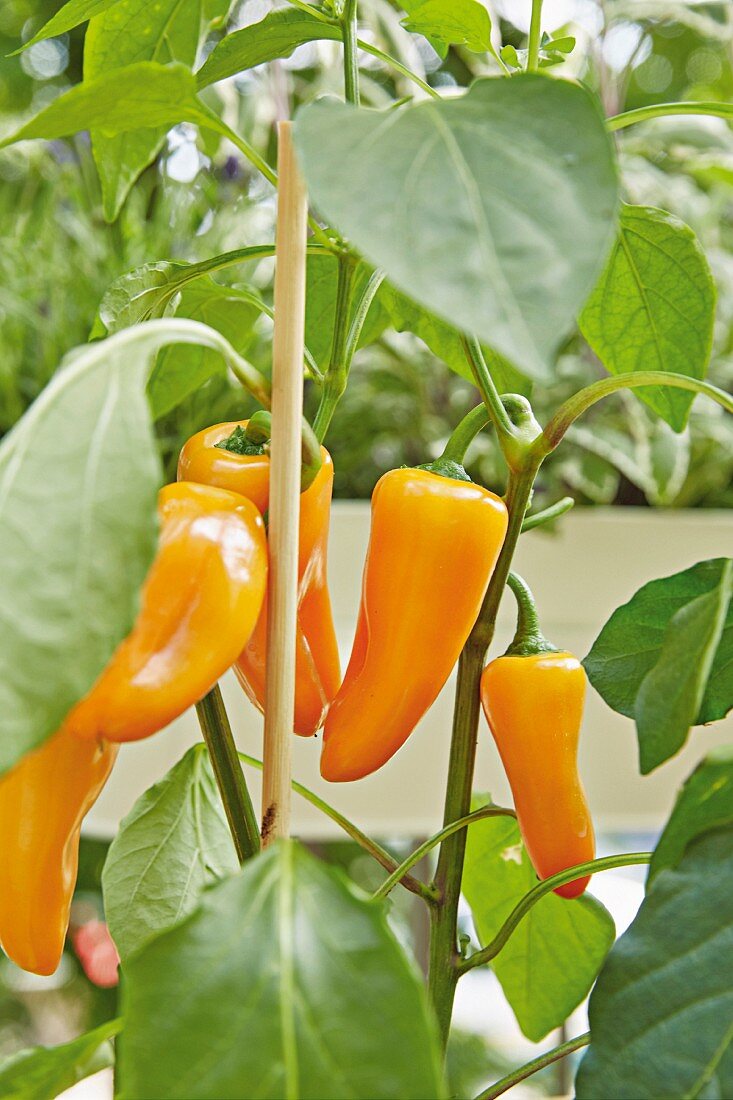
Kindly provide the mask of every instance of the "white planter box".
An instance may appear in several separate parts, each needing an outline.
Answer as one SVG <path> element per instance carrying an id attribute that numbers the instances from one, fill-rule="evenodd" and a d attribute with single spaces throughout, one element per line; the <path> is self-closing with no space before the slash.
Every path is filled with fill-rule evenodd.
<path id="1" fill-rule="evenodd" d="M 608 615 L 647 581 L 679 571 L 701 560 L 730 553 L 733 545 L 733 514 L 708 511 L 672 512 L 611 508 L 578 510 L 561 519 L 556 535 L 537 530 L 522 537 L 515 565 L 533 587 L 547 636 L 583 658 Z M 326 784 L 319 776 L 320 739 L 294 738 L 294 776 L 376 836 L 427 835 L 440 828 L 451 722 L 453 684 L 451 680 L 426 718 L 392 761 L 375 775 L 351 784 Z M 733 741 L 733 716 L 708 728 L 695 728 L 685 751 L 647 778 L 638 774 L 634 723 L 614 713 L 591 690 L 581 743 L 582 774 L 599 828 L 644 830 L 660 828 L 669 813 L 677 788 L 709 746 Z M 200 736 L 193 711 L 150 740 L 123 747 L 110 781 L 87 821 L 87 832 L 110 837 L 139 794 L 163 775 Z M 338 502 L 334 505 L 330 551 L 330 575 L 337 627 L 345 662 L 349 653 L 360 592 L 362 566 L 369 533 L 369 505 L 365 502 Z M 261 757 L 261 719 L 230 674 L 222 686 L 239 747 L 254 756 Z M 489 791 L 498 802 L 509 801 L 509 791 L 488 729 L 482 717 L 475 789 Z M 309 838 L 336 836 L 336 826 L 296 795 L 293 800 L 294 831 Z M 502 653 L 514 630 L 514 600 L 508 593 L 502 605 L 498 634 L 492 652 Z M 246 770 L 256 807 L 260 798 L 259 774 Z"/>

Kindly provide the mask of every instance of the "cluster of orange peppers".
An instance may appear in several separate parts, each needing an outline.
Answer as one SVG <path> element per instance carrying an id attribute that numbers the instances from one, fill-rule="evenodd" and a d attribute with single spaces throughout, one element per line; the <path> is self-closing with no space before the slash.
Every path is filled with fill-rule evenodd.
<path id="1" fill-rule="evenodd" d="M 0 945 L 19 966 L 42 975 L 54 972 L 63 949 L 77 870 L 80 824 L 109 777 L 120 743 L 150 736 L 200 700 L 232 665 L 248 697 L 262 710 L 265 697 L 268 551 L 264 518 L 269 505 L 269 456 L 263 448 L 249 442 L 246 421 L 216 425 L 193 436 L 181 450 L 177 482 L 160 490 L 158 509 L 160 532 L 157 551 L 145 582 L 136 622 L 86 696 L 73 707 L 59 730 L 0 779 L 0 830 L 6 841 L 0 869 Z M 330 454 L 321 447 L 321 467 L 300 501 L 295 733 L 310 737 L 324 726 L 321 772 L 330 781 L 356 780 L 378 769 L 399 749 L 444 687 L 476 619 L 506 536 L 507 510 L 501 499 L 463 476 L 448 476 L 435 467 L 392 470 L 380 479 L 372 497 L 372 525 L 353 649 L 343 681 L 325 572 L 333 472 Z M 533 864 L 542 878 L 593 857 L 593 833 L 575 762 L 585 683 L 582 667 L 572 655 L 555 653 L 545 644 L 530 651 L 512 652 L 488 664 L 480 684 L 483 705 L 513 790 L 520 826 Z M 557 890 L 569 897 L 581 893 L 588 879 L 580 879 Z"/>

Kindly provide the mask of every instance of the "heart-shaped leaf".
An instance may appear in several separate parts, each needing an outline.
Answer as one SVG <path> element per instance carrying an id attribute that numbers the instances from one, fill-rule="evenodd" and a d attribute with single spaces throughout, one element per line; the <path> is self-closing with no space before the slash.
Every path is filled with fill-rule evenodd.
<path id="1" fill-rule="evenodd" d="M 479 79 L 464 96 L 382 112 L 364 110 L 324 99 L 299 111 L 295 129 L 300 158 L 314 203 L 374 265 L 383 269 L 399 289 L 454 326 L 477 335 L 528 374 L 548 378 L 555 355 L 599 275 L 615 230 L 617 183 L 614 155 L 596 103 L 581 86 L 532 74 L 511 79 Z"/>
<path id="2" fill-rule="evenodd" d="M 429 1013 L 423 983 L 386 924 L 383 907 L 362 897 L 344 879 L 293 842 L 279 842 L 246 864 L 241 872 L 204 892 L 198 908 L 179 924 L 146 945 L 124 965 L 124 1030 L 118 1058 L 120 1100 L 258 1096 L 264 1100 L 297 1097 L 424 1100 L 445 1097 L 434 1022 Z"/>

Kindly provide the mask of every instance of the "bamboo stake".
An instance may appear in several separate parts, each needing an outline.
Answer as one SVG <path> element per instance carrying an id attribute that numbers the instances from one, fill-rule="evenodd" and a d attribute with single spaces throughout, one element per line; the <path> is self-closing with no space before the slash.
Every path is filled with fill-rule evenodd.
<path id="1" fill-rule="evenodd" d="M 264 739 L 262 846 L 289 833 L 291 784 L 291 749 L 294 715 L 299 510 L 300 504 L 301 429 L 302 425 L 307 204 L 305 188 L 295 160 L 290 122 L 279 122 L 278 127 L 278 200 L 274 296 L 275 318 L 273 345 L 272 407 L 272 432 L 270 454 L 269 545 L 270 566 L 268 587 L 267 662 Z"/>

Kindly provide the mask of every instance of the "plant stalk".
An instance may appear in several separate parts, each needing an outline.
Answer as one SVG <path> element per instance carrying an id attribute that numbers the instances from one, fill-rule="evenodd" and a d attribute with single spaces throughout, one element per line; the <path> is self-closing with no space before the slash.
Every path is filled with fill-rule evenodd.
<path id="1" fill-rule="evenodd" d="M 497 614 L 539 463 L 534 459 L 519 473 L 510 472 L 506 497 L 509 519 L 507 534 L 477 620 L 459 659 L 450 756 L 444 814 L 444 828 L 469 814 L 470 809 L 480 708 L 479 688 L 486 652 L 493 636 Z M 462 829 L 445 839 L 441 846 L 434 883 L 438 894 L 438 904 L 432 907 L 430 958 L 428 987 L 444 1049 L 447 1044 L 460 961 L 457 945 L 457 916 L 466 844 L 466 830 Z"/>
<path id="2" fill-rule="evenodd" d="M 344 46 L 344 92 L 346 101 L 358 107 L 360 103 L 358 62 L 357 27 L 357 0 L 345 0 L 341 23 Z"/>
<path id="3" fill-rule="evenodd" d="M 217 684 L 195 707 L 204 739 L 208 749 L 214 773 L 239 860 L 243 863 L 260 851 L 259 825 L 251 800 L 239 759 L 219 685 Z"/>
<path id="4" fill-rule="evenodd" d="M 535 72 L 539 66 L 539 56 L 541 36 L 541 26 L 542 0 L 532 0 L 532 7 L 527 59 L 527 72 Z"/>
<path id="5" fill-rule="evenodd" d="M 591 1036 L 589 1031 L 566 1042 L 539 1056 L 502 1079 L 478 1095 L 475 1100 L 494 1100 L 535 1073 L 589 1044 Z"/>
<path id="6" fill-rule="evenodd" d="M 350 365 L 347 359 L 347 347 L 349 336 L 349 317 L 355 260 L 345 251 L 338 256 L 338 277 L 333 337 L 329 364 L 325 374 L 319 405 L 313 421 L 313 429 L 319 442 L 323 441 L 338 403 L 346 387 Z"/>

